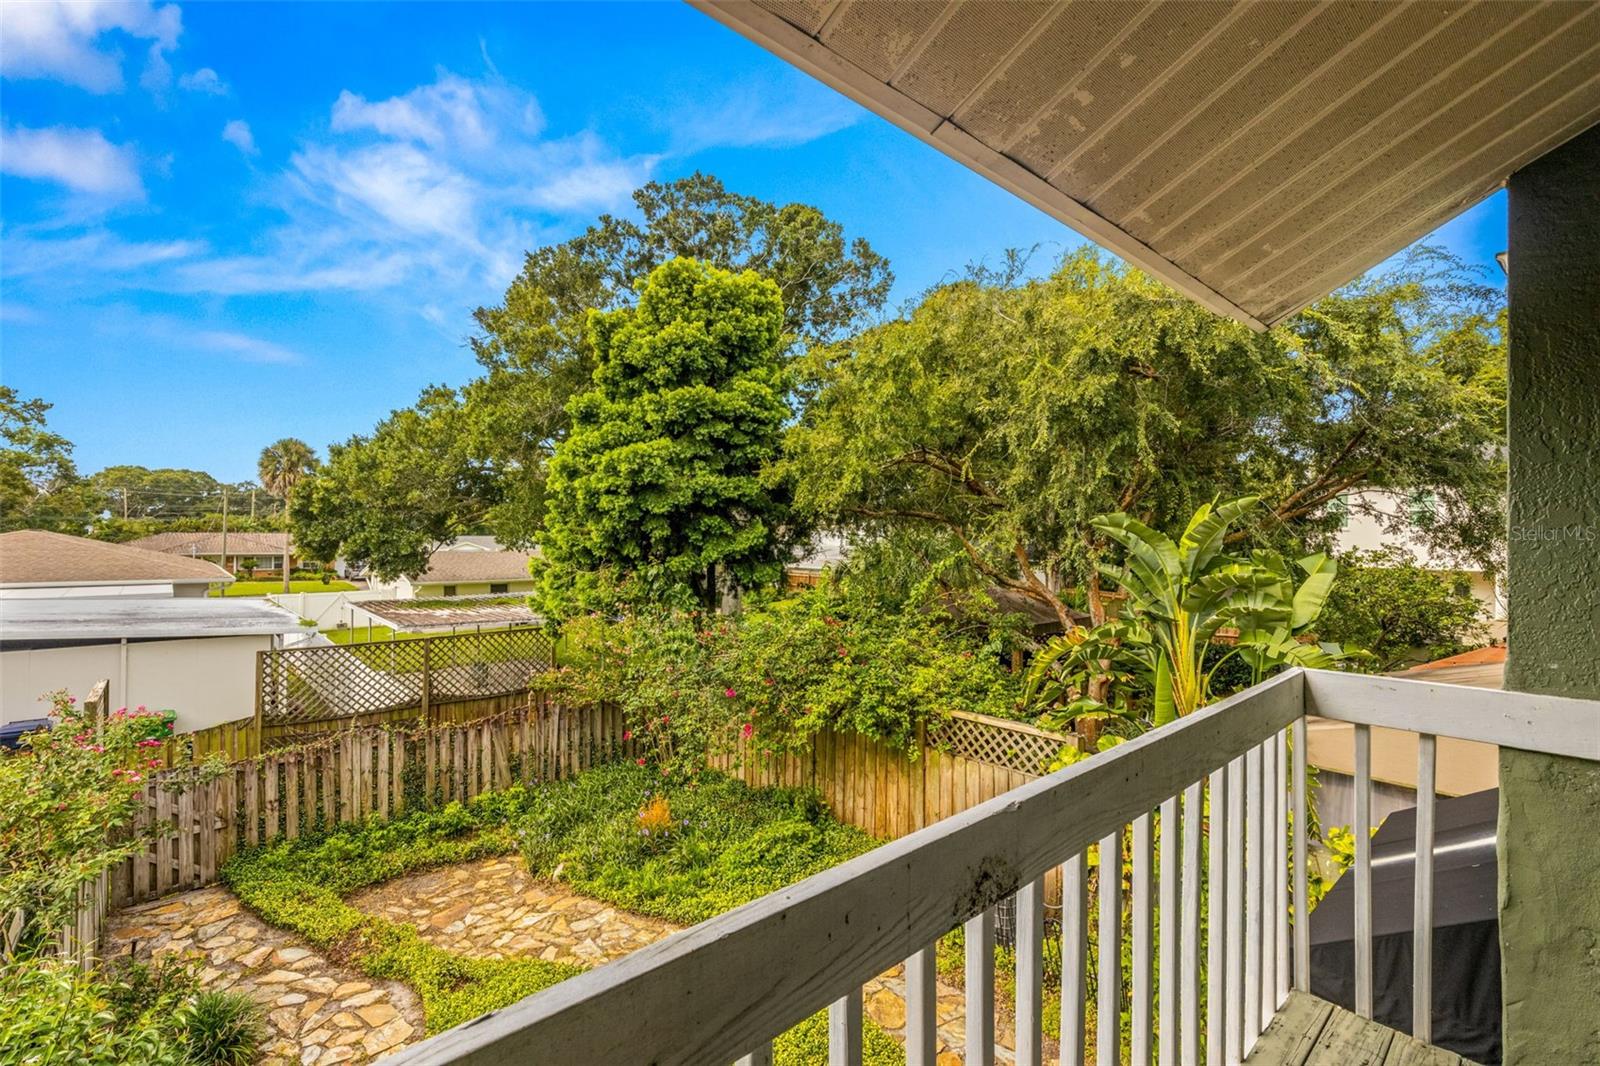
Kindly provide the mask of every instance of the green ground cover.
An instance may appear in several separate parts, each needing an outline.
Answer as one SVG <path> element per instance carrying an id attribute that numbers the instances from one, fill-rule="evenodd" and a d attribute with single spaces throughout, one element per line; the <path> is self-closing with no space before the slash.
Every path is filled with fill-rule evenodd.
<path id="1" fill-rule="evenodd" d="M 239 579 L 227 586 L 221 594 L 228 597 L 259 597 L 283 592 L 282 579 L 254 580 Z M 358 587 L 348 581 L 335 580 L 325 583 L 318 579 L 303 580 L 291 579 L 289 591 L 293 593 L 311 593 L 356 591 Z M 218 592 L 212 591 L 209 595 L 218 596 Z"/>
<path id="2" fill-rule="evenodd" d="M 866 851 L 876 842 L 831 818 L 812 794 L 796 790 L 755 789 L 711 771 L 693 781 L 664 784 L 656 770 L 624 764 L 594 768 L 570 780 L 494 793 L 386 822 L 343 826 L 324 836 L 285 840 L 234 857 L 222 877 L 249 908 L 274 925 L 291 930 L 373 977 L 404 981 L 419 993 L 428 1033 L 450 1028 L 579 973 L 579 967 L 533 959 L 472 959 L 426 943 L 414 927 L 361 912 L 344 900 L 353 891 L 417 870 L 519 851 L 538 860 L 529 867 L 536 876 L 551 876 L 554 862 L 566 862 L 561 878 L 576 890 L 636 911 L 686 923 L 710 917 Z M 775 1060 L 785 1066 L 806 1066 L 826 1060 L 826 1012 L 821 1012 L 778 1039 Z M 864 1024 L 868 1066 L 899 1066 L 904 1051 L 870 1020 Z"/>

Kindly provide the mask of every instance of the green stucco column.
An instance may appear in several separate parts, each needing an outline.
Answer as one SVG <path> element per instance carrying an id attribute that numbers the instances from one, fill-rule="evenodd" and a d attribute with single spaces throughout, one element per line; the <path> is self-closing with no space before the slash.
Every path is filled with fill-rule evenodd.
<path id="1" fill-rule="evenodd" d="M 1600 130 L 1599 125 L 1519 171 L 1510 179 L 1509 567 L 1509 657 L 1506 684 L 1509 689 L 1600 699 Z M 1505 1057 L 1508 1066 L 1600 1063 L 1600 764 L 1502 749 L 1499 870 Z"/>

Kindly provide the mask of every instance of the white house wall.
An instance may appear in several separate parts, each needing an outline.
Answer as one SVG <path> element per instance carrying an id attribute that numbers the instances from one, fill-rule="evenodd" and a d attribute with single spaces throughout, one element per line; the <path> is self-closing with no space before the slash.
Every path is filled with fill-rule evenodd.
<path id="1" fill-rule="evenodd" d="M 38 700 L 45 693 L 63 688 L 81 700 L 98 680 L 110 680 L 113 707 L 143 705 L 154 710 L 176 710 L 178 731 L 191 731 L 253 715 L 256 652 L 271 648 L 271 636 L 234 636 L 128 643 L 125 675 L 120 643 L 74 647 L 0 652 L 0 720 L 7 722 L 44 716 L 49 708 Z"/>

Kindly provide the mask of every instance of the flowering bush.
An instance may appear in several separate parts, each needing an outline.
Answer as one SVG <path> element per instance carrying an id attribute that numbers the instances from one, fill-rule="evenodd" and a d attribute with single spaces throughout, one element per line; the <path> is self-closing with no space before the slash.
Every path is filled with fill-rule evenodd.
<path id="1" fill-rule="evenodd" d="M 78 887 L 145 846 L 129 829 L 140 801 L 149 761 L 141 762 L 141 745 L 162 743 L 152 735 L 165 716 L 142 711 L 113 713 L 101 727 L 86 720 L 72 698 L 61 692 L 50 693 L 52 728 L 24 736 L 25 751 L 0 758 L 0 915 L 22 911 L 28 919 L 20 950 L 28 953 L 72 920 Z"/>
<path id="2" fill-rule="evenodd" d="M 831 584 L 751 609 L 734 618 L 658 608 L 610 619 L 596 614 L 569 621 L 563 634 L 568 664 L 535 680 L 538 689 L 576 704 L 608 702 L 621 706 L 629 724 L 628 738 L 641 742 L 645 762 L 679 777 L 693 777 L 704 765 L 706 754 L 741 736 L 766 752 L 801 746 L 823 727 L 854 731 L 914 752 L 919 726 L 959 710 L 1016 717 L 1020 706 L 1019 682 L 1001 663 L 1008 648 L 1003 630 L 966 628 L 932 599 L 891 611 L 869 597 L 852 594 L 848 585 Z"/>

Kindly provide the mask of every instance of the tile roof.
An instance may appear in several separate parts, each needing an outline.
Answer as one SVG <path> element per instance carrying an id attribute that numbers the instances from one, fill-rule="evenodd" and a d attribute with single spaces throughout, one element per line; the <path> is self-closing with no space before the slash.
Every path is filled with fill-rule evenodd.
<path id="1" fill-rule="evenodd" d="M 230 582 L 233 576 L 211 562 L 165 554 L 138 547 L 37 530 L 22 530 L 0 534 L 0 586 L 85 584 Z"/>

